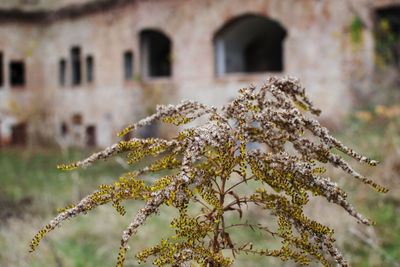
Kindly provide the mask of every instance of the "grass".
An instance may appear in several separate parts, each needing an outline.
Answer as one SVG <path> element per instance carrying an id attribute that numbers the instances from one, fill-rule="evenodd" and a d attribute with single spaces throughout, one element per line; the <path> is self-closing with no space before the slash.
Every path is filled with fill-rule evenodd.
<path id="1" fill-rule="evenodd" d="M 67 184 L 70 184 L 71 173 L 63 173 L 57 170 L 56 166 L 61 163 L 68 162 L 72 162 L 87 156 L 92 151 L 73 150 L 63 153 L 56 150 L 30 150 L 15 149 L 11 150 L 0 150 L 0 167 L 4 174 L 0 181 L 0 185 L 4 193 L 9 197 L 14 199 L 18 199 L 28 194 L 35 193 L 39 190 L 50 189 L 58 191 Z M 115 162 L 106 162 L 84 170 L 81 169 L 74 172 L 74 175 L 81 176 L 83 175 L 87 181 L 96 184 L 99 176 L 106 177 L 112 177 L 118 175 L 121 171 L 121 166 Z"/>
<path id="2" fill-rule="evenodd" d="M 376 112 L 377 108 L 368 107 L 361 112 L 369 114 L 366 119 L 360 118 L 356 118 L 360 111 L 356 112 L 354 116 L 349 117 L 348 125 L 345 129 L 337 134 L 338 138 L 344 142 L 350 144 L 362 153 L 381 162 L 378 167 L 370 168 L 363 166 L 357 166 L 357 170 L 372 178 L 377 182 L 387 187 L 390 191 L 385 195 L 379 194 L 363 186 L 359 186 L 357 182 L 347 180 L 344 184 L 354 205 L 358 209 L 366 216 L 376 222 L 376 227 L 350 227 L 348 232 L 350 237 L 343 241 L 343 247 L 346 252 L 351 255 L 351 261 L 354 266 L 400 266 L 400 199 L 398 181 L 400 177 L 400 137 L 399 133 L 400 125 L 400 114 L 388 116 Z"/>
<path id="3" fill-rule="evenodd" d="M 130 202 L 127 206 L 127 213 L 123 218 L 110 206 L 101 207 L 93 211 L 87 216 L 79 216 L 48 235 L 33 254 L 28 254 L 28 245 L 34 234 L 56 214 L 56 209 L 74 202 L 96 189 L 98 184 L 108 184 L 127 171 L 114 159 L 96 164 L 90 168 L 65 172 L 56 169 L 56 164 L 69 163 L 89 155 L 93 151 L 83 150 L 72 150 L 68 151 L 27 149 L 2 149 L 0 155 L 0 266 L 99 266 L 114 266 L 118 252 L 121 234 L 143 202 Z M 343 142 L 372 157 L 383 161 L 379 168 L 370 168 L 354 163 L 358 170 L 391 189 L 388 194 L 382 195 L 334 170 L 329 171 L 336 182 L 345 187 L 355 207 L 368 217 L 378 222 L 375 227 L 366 227 L 358 224 L 342 210 L 321 199 L 312 200 L 306 212 L 310 217 L 317 219 L 336 229 L 338 244 L 353 266 L 400 266 L 400 197 L 398 185 L 400 170 L 400 144 L 397 132 L 399 128 L 397 122 L 389 121 L 378 127 L 373 128 L 373 121 L 367 122 L 354 119 L 345 130 L 336 134 Z M 144 227 L 130 242 L 132 252 L 128 254 L 126 266 L 138 266 L 133 254 L 159 242 L 160 238 L 169 236 L 173 234 L 169 224 L 173 210 L 167 207 L 161 209 L 161 216 L 151 217 Z M 268 244 L 269 248 L 279 246 L 279 240 L 251 229 L 247 231 L 232 232 L 232 238 L 243 242 L 252 241 L 255 246 Z M 237 255 L 236 266 L 297 266 L 291 262 L 282 262 L 278 259 L 247 255 Z M 261 218 L 259 211 L 250 207 L 246 219 L 257 221 Z M 238 214 L 233 214 L 233 220 L 239 221 Z M 140 266 L 152 266 L 148 263 Z"/>

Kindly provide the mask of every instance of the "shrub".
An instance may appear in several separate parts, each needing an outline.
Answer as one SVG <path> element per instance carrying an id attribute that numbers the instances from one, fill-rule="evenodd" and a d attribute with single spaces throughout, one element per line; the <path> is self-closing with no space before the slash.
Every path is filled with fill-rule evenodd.
<path id="1" fill-rule="evenodd" d="M 81 213 L 85 213 L 101 205 L 111 203 L 121 215 L 126 214 L 122 202 L 126 200 L 144 200 L 145 204 L 137 213 L 125 231 L 123 231 L 117 266 L 122 266 L 128 249 L 128 242 L 150 215 L 158 215 L 161 205 L 171 206 L 177 209 L 179 215 L 171 221 L 171 226 L 175 231 L 176 235 L 136 254 L 138 262 L 145 262 L 151 257 L 155 265 L 187 266 L 194 262 L 206 266 L 230 266 L 234 260 L 222 254 L 222 250 L 231 250 L 233 257 L 239 253 L 279 257 L 283 260 L 291 259 L 302 264 L 317 261 L 328 267 L 332 258 L 343 267 L 347 265 L 342 253 L 336 248 L 333 230 L 305 216 L 303 210 L 310 197 L 318 195 L 340 206 L 361 223 L 368 225 L 374 224 L 357 212 L 347 200 L 347 194 L 324 173 L 326 164 L 330 164 L 380 192 L 388 191 L 354 170 L 341 156 L 333 151 L 339 151 L 365 164 L 375 166 L 377 162 L 355 152 L 330 135 L 310 114 L 319 115 L 320 111 L 313 106 L 296 79 L 290 78 L 270 78 L 262 88 L 251 87 L 239 91 L 240 95 L 221 109 L 207 107 L 194 101 L 185 101 L 177 105 L 158 106 L 156 113 L 126 128 L 120 136 L 156 121 L 182 125 L 203 117 L 203 124 L 184 128 L 172 139 L 150 138 L 145 139 L 133 138 L 126 142 L 122 141 L 92 155 L 86 159 L 69 165 L 60 165 L 58 169 L 67 170 L 89 166 L 97 160 L 109 158 L 114 155 L 127 152 L 128 163 L 134 165 L 141 161 L 147 162 L 146 166 L 125 174 L 111 185 L 100 185 L 98 189 L 76 204 L 66 207 L 33 238 L 30 246 L 32 252 L 44 236 L 64 221 Z M 282 244 L 280 249 L 259 248 L 247 243 L 232 239 L 230 233 L 239 228 L 256 228 L 280 239 Z M 265 225 L 249 223 L 243 216 L 246 207 L 263 210 L 276 217 L 277 225 L 274 230 Z M 167 169 L 168 174 L 149 182 L 144 176 Z M 246 185 L 251 181 L 259 186 L 248 195 L 238 188 L 245 187 L 248 191 L 252 188 Z M 233 213 L 237 213 L 242 221 L 235 224 L 229 223 Z"/>

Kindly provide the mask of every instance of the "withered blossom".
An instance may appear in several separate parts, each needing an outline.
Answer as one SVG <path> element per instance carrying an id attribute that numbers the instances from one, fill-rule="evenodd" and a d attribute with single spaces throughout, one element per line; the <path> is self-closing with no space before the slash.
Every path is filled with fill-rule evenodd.
<path id="1" fill-rule="evenodd" d="M 48 223 L 33 239 L 30 246 L 32 252 L 44 236 L 64 221 L 81 213 L 85 213 L 100 205 L 111 203 L 121 215 L 126 214 L 122 202 L 129 199 L 146 201 L 144 205 L 136 214 L 122 236 L 117 266 L 122 266 L 129 247 L 127 243 L 152 214 L 157 215 L 162 205 L 172 206 L 179 211 L 179 216 L 171 221 L 171 226 L 175 231 L 176 236 L 161 239 L 161 243 L 135 254 L 139 262 L 146 262 L 151 256 L 155 265 L 189 266 L 195 262 L 203 266 L 229 266 L 233 264 L 235 255 L 240 253 L 279 257 L 283 260 L 290 259 L 305 265 L 314 260 L 328 267 L 332 259 L 341 266 L 348 266 L 344 256 L 335 245 L 334 230 L 304 216 L 303 209 L 310 197 L 318 195 L 340 206 L 361 223 L 368 225 L 374 224 L 356 211 L 348 201 L 346 193 L 324 173 L 327 164 L 340 169 L 380 192 L 388 191 L 353 169 L 335 150 L 340 151 L 364 164 L 375 166 L 377 162 L 355 152 L 330 135 L 327 129 L 309 114 L 319 115 L 320 111 L 312 105 L 298 81 L 293 78 L 272 78 L 259 89 L 252 87 L 240 90 L 238 97 L 221 109 L 207 107 L 194 101 L 184 101 L 178 105 L 158 106 L 156 113 L 126 128 L 120 136 L 156 121 L 182 125 L 202 117 L 197 126 L 184 128 L 171 140 L 156 138 L 133 138 L 126 142 L 122 141 L 73 164 L 58 166 L 63 170 L 89 166 L 97 160 L 110 158 L 114 155 L 127 152 L 127 162 L 132 165 L 144 160 L 148 165 L 126 174 L 111 185 L 100 185 L 98 190 L 87 196 L 78 203 L 59 210 L 60 214 Z M 229 232 L 241 228 L 258 229 L 279 238 L 282 244 L 280 249 L 257 248 L 251 243 L 244 243 L 231 237 Z M 250 205 L 276 217 L 278 224 L 275 231 L 262 224 L 250 224 L 243 214 Z M 159 170 L 169 170 L 168 174 L 150 182 L 145 178 Z M 259 185 L 250 195 L 243 188 L 251 180 Z M 238 214 L 243 223 L 227 224 L 233 213 Z M 202 207 L 196 215 L 197 210 L 192 210 L 187 207 L 192 202 Z M 222 250 L 232 250 L 233 259 L 223 255 Z"/>

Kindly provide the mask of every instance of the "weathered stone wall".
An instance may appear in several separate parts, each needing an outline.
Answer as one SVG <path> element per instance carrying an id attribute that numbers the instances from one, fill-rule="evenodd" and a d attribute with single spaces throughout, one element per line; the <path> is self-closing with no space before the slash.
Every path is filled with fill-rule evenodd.
<path id="1" fill-rule="evenodd" d="M 33 101 L 38 95 L 44 93 L 48 89 L 45 80 L 44 67 L 45 63 L 41 56 L 45 54 L 45 50 L 40 41 L 43 35 L 43 30 L 39 27 L 32 27 L 25 24 L 5 23 L 0 26 L 0 51 L 3 55 L 3 84 L 0 88 L 0 128 L 3 143 L 9 143 L 11 136 L 11 126 L 27 120 L 31 119 L 32 111 L 36 109 Z M 25 66 L 25 86 L 11 87 L 9 80 L 10 73 L 8 64 L 12 61 L 23 61 Z"/>
<path id="2" fill-rule="evenodd" d="M 352 89 L 355 78 L 368 90 L 367 80 L 373 68 L 373 40 L 370 32 L 365 31 L 362 43 L 355 48 L 349 37 L 349 24 L 355 15 L 345 0 L 331 1 L 309 0 L 248 0 L 245 5 L 241 0 L 198 1 L 194 0 L 157 0 L 151 1 L 134 1 L 128 5 L 72 19 L 60 19 L 46 24 L 0 23 L 0 36 L 8 36 L 0 39 L 0 49 L 4 54 L 4 63 L 14 57 L 25 57 L 27 76 L 27 83 L 24 90 L 11 89 L 7 84 L 0 89 L 0 110 L 10 110 L 10 101 L 21 104 L 42 89 L 51 109 L 51 123 L 54 130 L 59 135 L 61 122 L 71 123 L 71 117 L 75 114 L 82 114 L 83 126 L 93 125 L 97 127 L 97 144 L 104 146 L 116 140 L 115 133 L 127 124 L 150 112 L 156 103 L 176 103 L 185 98 L 190 98 L 212 105 L 220 106 L 231 99 L 240 88 L 251 84 L 261 85 L 269 75 L 294 75 L 300 78 L 314 102 L 324 110 L 324 117 L 333 121 L 352 106 L 354 95 L 361 92 Z M 213 39 L 216 32 L 231 20 L 245 14 L 263 15 L 280 23 L 287 31 L 284 47 L 284 71 L 280 73 L 232 74 L 221 77 L 215 76 Z M 172 77 L 159 79 L 144 79 L 141 75 L 139 33 L 146 29 L 156 29 L 166 34 L 172 41 Z M 70 48 L 79 45 L 82 57 L 83 83 L 79 86 L 71 86 Z M 135 79 L 131 81 L 124 81 L 123 54 L 125 50 L 133 50 Z M 84 58 L 88 55 L 94 56 L 94 83 L 85 83 L 85 69 Z M 61 58 L 67 59 L 67 84 L 60 87 L 58 79 L 58 65 Z M 370 6 L 363 1 L 354 1 L 358 11 L 370 22 Z M 12 115 L 0 120 L 3 139 L 9 136 L 8 125 L 17 117 Z"/>

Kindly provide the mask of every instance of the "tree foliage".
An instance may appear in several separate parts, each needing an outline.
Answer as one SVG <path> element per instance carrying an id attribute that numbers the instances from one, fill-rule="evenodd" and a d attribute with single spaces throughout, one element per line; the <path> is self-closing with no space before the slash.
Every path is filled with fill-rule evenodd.
<path id="1" fill-rule="evenodd" d="M 59 214 L 44 227 L 33 239 L 30 246 L 32 252 L 44 236 L 64 221 L 81 213 L 85 213 L 101 205 L 109 203 L 122 215 L 126 214 L 123 204 L 126 200 L 144 200 L 145 204 L 136 214 L 122 236 L 117 266 L 122 266 L 129 247 L 128 242 L 151 215 L 157 215 L 161 206 L 166 205 L 176 208 L 179 215 L 171 221 L 170 225 L 175 231 L 175 236 L 161 239 L 160 243 L 135 254 L 140 263 L 152 259 L 154 265 L 187 266 L 193 262 L 205 266 L 232 266 L 236 254 L 240 253 L 279 257 L 283 260 L 290 259 L 305 265 L 314 260 L 328 267 L 332 259 L 342 266 L 348 266 L 343 255 L 336 247 L 333 230 L 305 216 L 302 210 L 312 196 L 320 196 L 341 207 L 360 222 L 369 226 L 374 223 L 357 212 L 347 200 L 347 194 L 325 174 L 325 166 L 330 164 L 380 192 L 388 191 L 353 169 L 337 151 L 341 152 L 365 164 L 375 166 L 377 162 L 355 152 L 330 135 L 311 114 L 319 115 L 320 111 L 313 106 L 297 80 L 292 78 L 270 78 L 262 88 L 250 87 L 239 91 L 240 95 L 220 110 L 191 101 L 185 101 L 177 105 L 158 106 L 156 113 L 126 128 L 120 136 L 157 121 L 179 125 L 184 125 L 197 119 L 196 127 L 187 125 L 172 139 L 150 138 L 145 139 L 133 138 L 127 142 L 122 141 L 73 164 L 58 166 L 63 170 L 85 167 L 100 159 L 106 159 L 120 153 L 125 153 L 129 164 L 134 165 L 142 161 L 148 165 L 124 175 L 112 185 L 100 185 L 98 189 L 75 204 L 59 210 Z M 256 228 L 281 240 L 281 249 L 259 248 L 232 238 L 231 233 L 242 228 Z M 260 223 L 249 223 L 244 213 L 251 208 L 275 216 L 277 225 L 273 230 Z M 150 182 L 145 177 L 161 170 L 168 170 L 167 174 Z M 231 214 L 238 214 L 242 223 L 230 224 Z M 229 249 L 234 257 L 229 257 L 221 252 Z M 251 191 L 250 182 L 257 185 L 257 189 Z"/>

